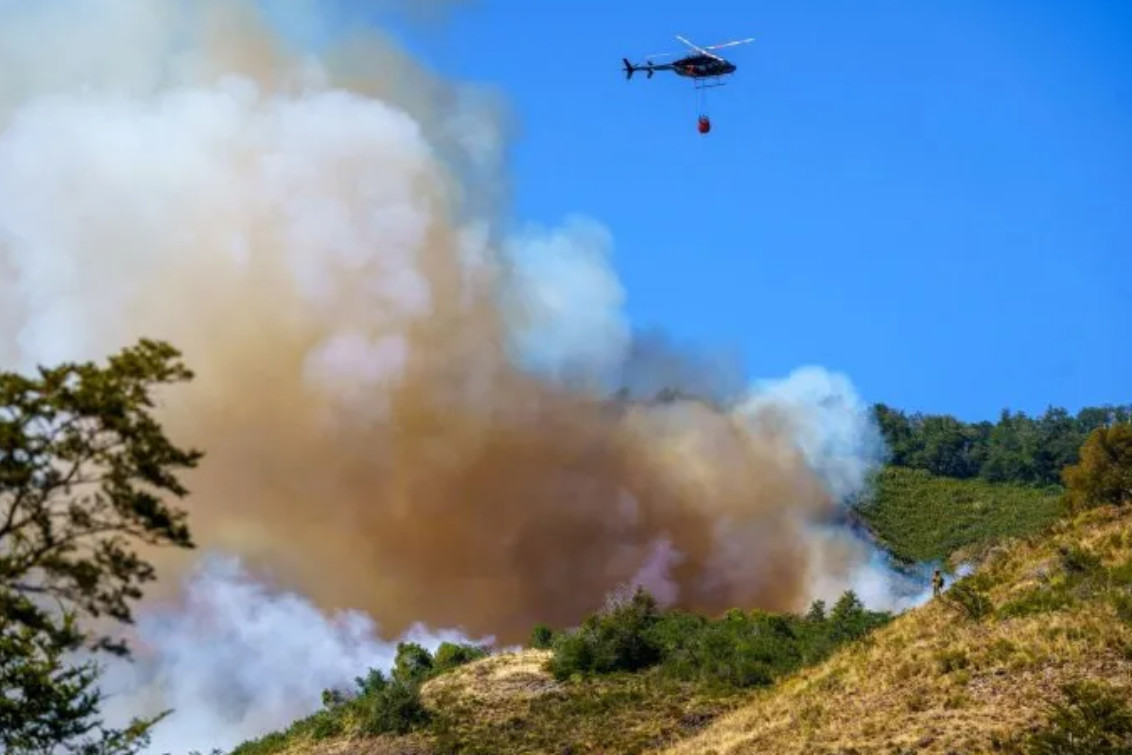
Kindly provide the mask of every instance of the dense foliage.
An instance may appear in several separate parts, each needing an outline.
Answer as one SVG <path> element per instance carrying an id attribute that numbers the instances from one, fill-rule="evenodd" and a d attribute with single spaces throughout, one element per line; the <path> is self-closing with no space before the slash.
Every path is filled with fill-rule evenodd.
<path id="1" fill-rule="evenodd" d="M 1132 708 L 1127 699 L 1126 691 L 1105 683 L 1086 679 L 1064 684 L 1061 689 L 1063 699 L 1049 703 L 1050 714 L 1048 723 L 1026 737 L 1024 750 L 1028 755 L 1098 755 L 1102 753 L 1117 755 L 1132 753 Z"/>
<path id="2" fill-rule="evenodd" d="M 718 619 L 678 610 L 662 611 L 649 593 L 640 588 L 629 597 L 612 601 L 606 609 L 587 618 L 579 628 L 556 635 L 552 644 L 554 654 L 548 668 L 559 681 L 578 675 L 632 672 L 655 667 L 675 679 L 738 688 L 764 686 L 802 666 L 822 660 L 838 645 L 861 637 L 890 620 L 890 613 L 867 611 L 853 592 L 846 592 L 827 614 L 825 604 L 817 601 L 805 616 L 733 609 Z"/>
<path id="3" fill-rule="evenodd" d="M 193 547 L 183 512 L 165 504 L 162 494 L 186 495 L 175 473 L 195 466 L 202 454 L 174 446 L 151 414 L 155 388 L 191 379 L 176 350 L 166 344 L 144 341 L 111 357 L 106 367 L 90 363 L 41 367 L 35 377 L 0 372 L 0 691 L 0 749 L 11 754 L 66 750 L 88 753 L 132 752 L 146 745 L 149 722 L 139 721 L 125 731 L 104 730 L 98 716 L 97 668 L 91 663 L 68 667 L 62 659 L 85 645 L 126 655 L 127 647 L 109 636 L 91 637 L 76 622 L 80 614 L 131 623 L 130 602 L 142 596 L 141 586 L 154 578 L 154 569 L 133 550 L 137 543 Z"/>
<path id="4" fill-rule="evenodd" d="M 1066 502 L 1071 512 L 1102 505 L 1124 505 L 1132 503 L 1132 423 L 1124 423 L 1098 428 L 1091 433 L 1080 450 L 1079 461 L 1063 470 L 1062 477 L 1066 487 Z"/>
<path id="5" fill-rule="evenodd" d="M 869 496 L 859 502 L 856 509 L 865 523 L 878 539 L 897 559 L 907 562 L 938 561 L 965 547 L 1009 537 L 1024 536 L 1040 530 L 1057 519 L 1061 491 L 1056 488 L 1040 488 L 1010 484 L 997 484 L 978 479 L 961 480 L 933 475 L 923 470 L 887 466 L 875 476 Z"/>
<path id="6" fill-rule="evenodd" d="M 1003 411 L 997 422 L 965 423 L 949 415 L 910 414 L 878 403 L 873 411 L 890 453 L 889 462 L 896 466 L 922 469 L 937 475 L 963 479 L 980 478 L 988 482 L 1013 483 L 1042 486 L 1058 485 L 1062 468 L 1077 462 L 1079 449 L 1093 430 L 1132 420 L 1132 405 L 1084 408 L 1074 416 L 1064 409 L 1051 407 L 1039 417 L 1031 417 L 1022 412 Z"/>

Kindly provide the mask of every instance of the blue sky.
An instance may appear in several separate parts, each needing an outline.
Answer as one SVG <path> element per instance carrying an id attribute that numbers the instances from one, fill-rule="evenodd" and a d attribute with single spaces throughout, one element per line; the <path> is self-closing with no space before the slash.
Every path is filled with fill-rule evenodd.
<path id="1" fill-rule="evenodd" d="M 402 41 L 445 75 L 494 85 L 506 93 L 522 127 L 513 152 L 515 221 L 558 222 L 566 213 L 584 213 L 605 222 L 616 238 L 615 263 L 628 293 L 628 313 L 637 326 L 662 328 L 684 343 L 740 351 L 751 377 L 776 376 L 812 363 L 847 373 L 867 400 L 972 419 L 994 418 L 1003 406 L 1030 411 L 1132 400 L 1132 4 L 1124 1 L 1043 1 L 769 0 L 728 3 L 480 0 L 441 27 L 402 27 Z M 668 75 L 624 81 L 620 58 L 679 49 L 678 32 L 703 45 L 754 35 L 756 43 L 727 51 L 740 68 L 728 86 L 707 93 L 711 135 L 697 135 L 698 97 L 687 80 Z"/>

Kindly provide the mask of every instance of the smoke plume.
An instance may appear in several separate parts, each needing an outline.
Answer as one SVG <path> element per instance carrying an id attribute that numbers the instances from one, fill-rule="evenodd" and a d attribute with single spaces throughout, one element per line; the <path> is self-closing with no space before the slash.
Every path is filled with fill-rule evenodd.
<path id="1" fill-rule="evenodd" d="M 101 684 L 107 700 L 102 713 L 120 726 L 134 716 L 153 716 L 171 708 L 174 713 L 155 727 L 149 750 L 154 753 L 208 752 L 215 748 L 227 749 L 285 726 L 320 707 L 322 690 L 352 688 L 370 667 L 388 672 L 393 665 L 398 641 L 415 642 L 434 652 L 442 642 L 468 642 L 456 632 L 433 632 L 413 625 L 403 636 L 383 642 L 371 617 L 353 610 L 327 617 L 303 597 L 268 586 L 263 575 L 252 576 L 237 559 L 210 553 L 186 575 L 183 594 L 173 603 L 152 605 L 139 617 L 132 643 L 135 658 L 132 663 L 115 661 L 107 665 Z"/>
<path id="2" fill-rule="evenodd" d="M 820 591 L 850 584 L 869 551 L 817 548 L 816 529 L 863 480 L 880 447 L 863 408 L 845 378 L 805 369 L 722 407 L 697 401 L 613 402 L 602 397 L 620 381 L 650 387 L 663 369 L 685 382 L 735 396 L 734 372 L 688 365 L 633 341 L 621 307 L 625 295 L 611 266 L 612 234 L 584 216 L 506 236 L 508 113 L 493 92 L 443 80 L 420 66 L 377 31 L 352 30 L 309 53 L 248 1 L 63 0 L 0 2 L 0 363 L 6 370 L 73 359 L 99 359 L 143 336 L 168 340 L 183 351 L 198 379 L 163 396 L 162 420 L 175 440 L 207 452 L 201 468 L 188 477 L 190 523 L 199 544 L 233 555 L 302 598 L 273 603 L 234 572 L 194 571 L 194 554 L 157 553 L 162 580 L 151 601 L 175 600 L 184 576 L 189 586 L 176 603 L 152 603 L 139 630 L 166 673 L 163 695 L 176 701 L 215 699 L 212 679 L 229 680 L 236 696 L 270 654 L 235 663 L 210 641 L 211 625 L 244 634 L 240 652 L 312 647 L 295 683 L 302 692 L 261 699 L 233 724 L 241 734 L 285 722 L 290 703 L 313 704 L 322 685 L 390 658 L 374 627 L 331 629 L 324 614 L 355 609 L 375 618 L 387 639 L 425 625 L 510 643 L 523 640 L 535 622 L 570 626 L 622 584 L 646 583 L 668 602 L 715 612 L 735 605 L 797 611 Z M 288 5 L 285 27 L 333 27 L 313 3 Z M 279 616 L 245 613 L 265 600 Z M 185 652 L 212 653 L 210 661 L 186 663 Z"/>

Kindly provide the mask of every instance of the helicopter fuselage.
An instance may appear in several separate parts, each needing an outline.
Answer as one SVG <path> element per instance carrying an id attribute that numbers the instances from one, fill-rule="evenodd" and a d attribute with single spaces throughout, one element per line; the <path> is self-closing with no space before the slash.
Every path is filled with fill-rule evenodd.
<path id="1" fill-rule="evenodd" d="M 706 55 L 691 55 L 674 62 L 665 66 L 678 75 L 693 78 L 700 78 L 717 77 L 734 73 L 737 67 L 733 63 Z"/>

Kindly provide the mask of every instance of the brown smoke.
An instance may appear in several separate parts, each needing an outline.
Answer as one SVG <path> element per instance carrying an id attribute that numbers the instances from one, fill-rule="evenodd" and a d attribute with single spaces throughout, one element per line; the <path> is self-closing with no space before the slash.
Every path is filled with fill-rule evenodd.
<path id="1" fill-rule="evenodd" d="M 522 271 L 494 229 L 493 211 L 503 189 L 503 133 L 494 99 L 436 80 L 382 39 L 357 36 L 317 65 L 290 50 L 247 3 L 204 4 L 189 18 L 168 3 L 122 0 L 101 27 L 54 18 L 56 37 L 70 52 L 54 63 L 9 44 L 6 75 L 27 80 L 3 91 L 0 146 L 0 258 L 11 268 L 0 356 L 12 363 L 102 356 L 142 335 L 167 339 L 183 350 L 198 380 L 165 396 L 164 417 L 174 438 L 207 451 L 203 467 L 189 478 L 191 521 L 198 544 L 242 554 L 326 606 L 365 608 L 392 634 L 417 621 L 520 641 L 536 621 L 568 625 L 599 605 L 607 592 L 644 571 L 670 588 L 681 604 L 713 610 L 739 605 L 797 609 L 806 594 L 810 554 L 803 529 L 833 504 L 771 411 L 756 422 L 694 403 L 618 406 L 514 367 L 515 333 L 550 324 L 597 351 L 584 364 L 606 367 L 620 353 L 616 289 L 592 237 L 566 229 L 544 233 L 547 246 L 566 250 L 555 267 L 536 254 Z M 187 565 L 190 556 L 162 554 L 163 575 Z M 176 31 L 196 32 L 188 49 L 175 47 Z M 672 561 L 651 561 L 664 543 Z M 27 19 L 0 19 L 10 31 Z"/>

